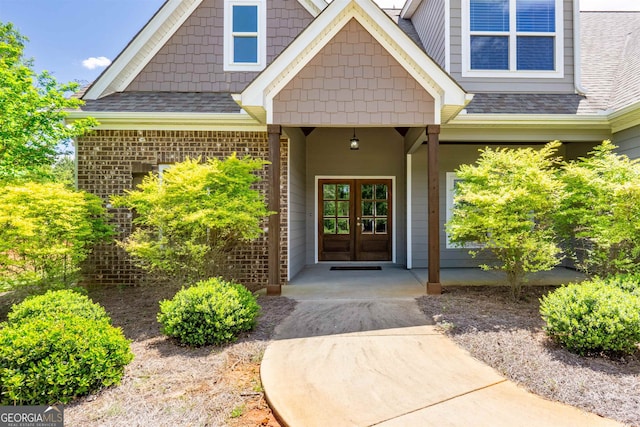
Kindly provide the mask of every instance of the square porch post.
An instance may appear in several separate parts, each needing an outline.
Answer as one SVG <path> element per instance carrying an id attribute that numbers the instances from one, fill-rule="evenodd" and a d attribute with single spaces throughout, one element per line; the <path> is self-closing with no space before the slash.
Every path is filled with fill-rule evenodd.
<path id="1" fill-rule="evenodd" d="M 439 191 L 439 141 L 440 125 L 430 125 L 426 128 L 428 148 L 428 273 L 427 294 L 441 295 L 440 270 L 440 225 L 439 212 L 440 208 Z"/>
<path id="2" fill-rule="evenodd" d="M 268 274 L 267 295 L 281 295 L 280 266 L 280 189 L 280 145 L 281 125 L 267 125 L 269 151 L 268 180 L 268 210 L 276 213 L 269 216 L 268 223 Z"/>

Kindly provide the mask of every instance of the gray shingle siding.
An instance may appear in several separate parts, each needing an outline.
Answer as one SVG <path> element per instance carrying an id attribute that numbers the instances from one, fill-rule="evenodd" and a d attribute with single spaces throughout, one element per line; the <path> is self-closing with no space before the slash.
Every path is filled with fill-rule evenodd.
<path id="1" fill-rule="evenodd" d="M 444 0 L 423 0 L 414 13 L 412 19 L 417 32 L 427 53 L 443 68 L 445 67 L 445 24 L 445 4 Z"/>

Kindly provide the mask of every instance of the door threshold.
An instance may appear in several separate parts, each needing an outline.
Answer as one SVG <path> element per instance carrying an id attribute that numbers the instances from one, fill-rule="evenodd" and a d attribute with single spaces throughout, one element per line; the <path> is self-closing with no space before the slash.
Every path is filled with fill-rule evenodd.
<path id="1" fill-rule="evenodd" d="M 332 266 L 331 268 L 330 266 L 330 271 L 381 271 L 383 267 L 379 266 Z"/>

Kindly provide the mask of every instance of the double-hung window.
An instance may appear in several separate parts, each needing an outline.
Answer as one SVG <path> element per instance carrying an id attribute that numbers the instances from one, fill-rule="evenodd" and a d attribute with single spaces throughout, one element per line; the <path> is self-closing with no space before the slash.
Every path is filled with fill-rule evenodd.
<path id="1" fill-rule="evenodd" d="M 501 76 L 524 77 L 563 77 L 563 63 L 562 0 L 463 0 L 466 10 L 463 26 L 463 76 L 496 77 Z"/>
<path id="2" fill-rule="evenodd" d="M 265 0 L 260 1 L 246 0 L 225 0 L 224 57 L 224 71 L 260 71 L 266 66 L 266 9 Z"/>

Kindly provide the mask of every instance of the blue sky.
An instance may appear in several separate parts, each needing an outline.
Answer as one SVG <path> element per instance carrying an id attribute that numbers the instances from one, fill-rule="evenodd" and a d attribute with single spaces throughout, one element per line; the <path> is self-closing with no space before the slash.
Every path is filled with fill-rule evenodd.
<path id="1" fill-rule="evenodd" d="M 0 21 L 14 23 L 21 33 L 30 39 L 26 51 L 26 55 L 35 59 L 35 67 L 37 71 L 48 70 L 61 82 L 75 81 L 88 82 L 92 81 L 103 71 L 109 60 L 113 60 L 163 3 L 165 0 L 0 0 Z M 612 10 L 617 9 L 640 10 L 640 0 L 581 0 L 582 8 Z M 377 0 L 384 7 L 402 7 L 404 0 Z"/>

